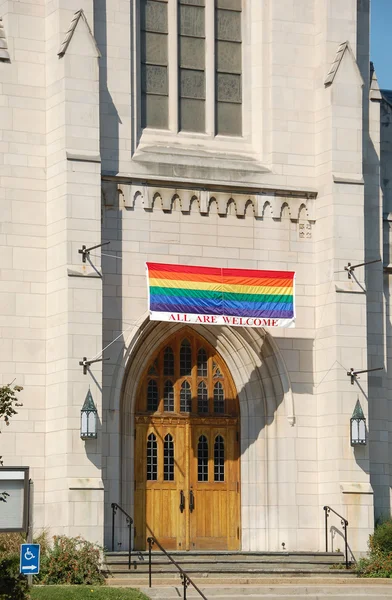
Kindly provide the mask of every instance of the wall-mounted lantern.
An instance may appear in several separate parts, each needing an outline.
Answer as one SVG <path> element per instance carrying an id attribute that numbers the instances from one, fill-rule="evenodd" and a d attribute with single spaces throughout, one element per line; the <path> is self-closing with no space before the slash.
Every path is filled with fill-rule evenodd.
<path id="1" fill-rule="evenodd" d="M 97 410 L 95 405 L 93 399 L 90 389 L 89 389 L 81 411 L 81 432 L 80 437 L 84 440 L 97 438 Z"/>
<path id="2" fill-rule="evenodd" d="M 351 446 L 366 445 L 366 419 L 359 401 L 357 398 L 357 402 L 352 416 L 350 422 Z"/>

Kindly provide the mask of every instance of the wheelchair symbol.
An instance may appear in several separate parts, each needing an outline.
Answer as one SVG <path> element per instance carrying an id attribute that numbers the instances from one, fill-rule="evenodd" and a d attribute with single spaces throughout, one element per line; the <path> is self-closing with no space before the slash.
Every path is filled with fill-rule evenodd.
<path id="1" fill-rule="evenodd" d="M 35 558 L 35 555 L 31 552 L 29 547 L 28 547 L 24 555 L 24 558 L 27 560 L 31 560 Z"/>

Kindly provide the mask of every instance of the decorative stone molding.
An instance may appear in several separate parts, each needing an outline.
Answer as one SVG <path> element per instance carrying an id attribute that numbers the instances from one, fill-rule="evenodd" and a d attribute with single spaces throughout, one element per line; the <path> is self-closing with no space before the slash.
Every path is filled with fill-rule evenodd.
<path id="1" fill-rule="evenodd" d="M 119 207 L 132 210 L 138 202 L 146 210 L 151 211 L 160 206 L 164 212 L 171 212 L 177 205 L 184 214 L 196 209 L 205 216 L 213 210 L 223 217 L 233 210 L 238 218 L 250 216 L 260 219 L 269 217 L 278 220 L 285 216 L 294 221 L 299 220 L 315 220 L 314 213 L 315 197 L 309 198 L 298 196 L 287 196 L 276 193 L 264 193 L 248 194 L 244 192 L 180 189 L 150 186 L 145 184 L 122 183 L 117 185 L 119 196 Z M 105 190 L 105 204 L 108 208 L 116 206 L 113 197 L 115 182 L 104 182 Z M 107 193 L 107 189 L 111 189 L 111 194 Z"/>
<path id="2" fill-rule="evenodd" d="M 324 82 L 325 87 L 330 86 L 333 82 L 335 78 L 341 64 L 344 56 L 346 52 L 348 52 L 356 68 L 357 73 L 362 83 L 364 83 L 354 54 L 348 41 L 340 44 L 337 51 L 335 58 L 332 64 Z"/>
<path id="3" fill-rule="evenodd" d="M 4 27 L 2 17 L 0 17 L 0 61 L 5 62 L 10 62 L 10 58 L 6 36 Z"/>
<path id="4" fill-rule="evenodd" d="M 86 26 L 92 42 L 95 47 L 96 51 L 98 57 L 102 57 L 96 41 L 86 17 L 84 11 L 81 9 L 74 14 L 74 15 L 69 28 L 66 34 L 63 42 L 58 52 L 58 55 L 61 59 L 65 54 L 80 20 L 81 19 L 84 21 Z"/>
<path id="5" fill-rule="evenodd" d="M 381 102 L 383 98 L 379 85 L 377 75 L 374 66 L 373 61 L 369 64 L 371 65 L 370 70 L 370 100 L 374 102 Z"/>

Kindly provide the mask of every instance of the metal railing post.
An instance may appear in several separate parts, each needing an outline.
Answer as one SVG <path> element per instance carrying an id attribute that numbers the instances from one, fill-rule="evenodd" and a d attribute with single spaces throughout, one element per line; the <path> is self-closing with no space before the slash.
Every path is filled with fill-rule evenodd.
<path id="1" fill-rule="evenodd" d="M 348 554 L 348 550 L 347 531 L 347 521 L 344 521 L 344 530 L 345 548 L 345 555 L 346 569 L 349 569 Z"/>
<path id="2" fill-rule="evenodd" d="M 113 503 L 111 504 L 112 512 L 112 553 L 114 550 L 114 544 L 115 526 L 115 521 L 116 507 L 115 503 Z"/>
<path id="3" fill-rule="evenodd" d="M 149 588 L 153 587 L 152 586 L 152 547 L 153 541 L 151 537 L 150 536 L 147 540 L 149 547 Z"/>
<path id="4" fill-rule="evenodd" d="M 130 571 L 131 567 L 131 563 L 132 545 L 132 523 L 128 518 L 129 534 L 129 547 L 128 564 L 128 568 Z"/>
<path id="5" fill-rule="evenodd" d="M 328 507 L 326 506 L 324 506 L 325 516 L 325 540 L 326 554 L 328 551 Z"/>
<path id="6" fill-rule="evenodd" d="M 183 599 L 186 600 L 187 581 L 187 579 L 184 575 L 183 580 L 183 589 L 184 587 Z"/>

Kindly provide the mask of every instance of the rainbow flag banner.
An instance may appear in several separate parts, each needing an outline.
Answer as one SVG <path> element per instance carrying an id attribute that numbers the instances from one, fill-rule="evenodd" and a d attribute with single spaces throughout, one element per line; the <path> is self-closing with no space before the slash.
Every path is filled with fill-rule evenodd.
<path id="1" fill-rule="evenodd" d="M 295 327 L 295 306 L 294 297 L 295 273 L 286 271 L 273 271 L 218 268 L 152 263 L 147 263 L 150 316 L 152 320 L 219 325 L 225 324 L 233 326 L 258 327 Z"/>

